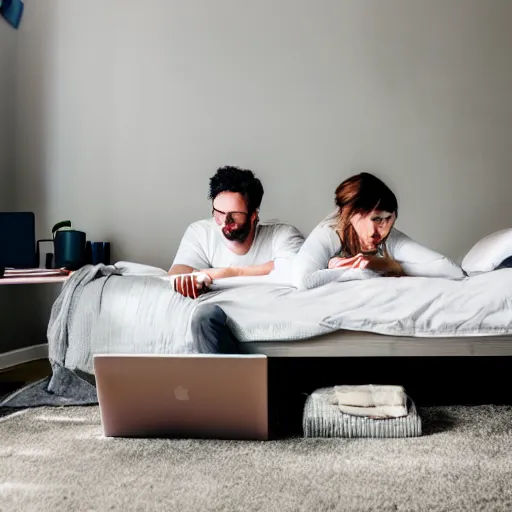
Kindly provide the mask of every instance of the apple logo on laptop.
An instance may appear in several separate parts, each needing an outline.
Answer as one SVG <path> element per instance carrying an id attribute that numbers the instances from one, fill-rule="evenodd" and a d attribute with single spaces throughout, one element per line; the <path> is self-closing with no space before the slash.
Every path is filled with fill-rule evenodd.
<path id="1" fill-rule="evenodd" d="M 176 399 L 180 401 L 188 401 L 189 399 L 188 389 L 180 385 L 174 389 L 174 394 Z"/>

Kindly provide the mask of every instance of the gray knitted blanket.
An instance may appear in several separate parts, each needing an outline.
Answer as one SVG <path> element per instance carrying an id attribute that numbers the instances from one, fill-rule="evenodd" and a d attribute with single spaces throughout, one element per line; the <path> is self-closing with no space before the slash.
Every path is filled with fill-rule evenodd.
<path id="1" fill-rule="evenodd" d="M 47 332 L 48 337 L 50 361 L 73 370 L 79 370 L 89 374 L 93 374 L 93 353 L 180 353 L 193 351 L 189 328 L 190 318 L 198 303 L 173 292 L 169 280 L 157 275 L 140 275 L 131 268 L 99 265 L 84 267 L 73 274 L 64 286 L 53 306 Z"/>
<path id="2" fill-rule="evenodd" d="M 98 403 L 93 374 L 93 353 L 169 353 L 192 352 L 192 345 L 189 329 L 190 318 L 198 303 L 173 292 L 166 273 L 160 269 L 126 262 L 122 262 L 114 266 L 88 265 L 73 273 L 64 285 L 52 308 L 47 333 L 49 348 L 49 358 L 52 368 L 52 376 L 31 384 L 0 401 L 0 407 L 26 407 L 44 405 L 83 405 Z"/>

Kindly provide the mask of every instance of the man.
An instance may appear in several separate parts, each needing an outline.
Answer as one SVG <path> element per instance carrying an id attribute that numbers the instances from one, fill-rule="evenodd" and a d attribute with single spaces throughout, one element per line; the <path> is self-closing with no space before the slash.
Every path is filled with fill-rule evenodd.
<path id="1" fill-rule="evenodd" d="M 207 290 L 210 283 L 215 280 L 230 277 L 267 275 L 277 268 L 291 267 L 293 259 L 304 242 L 304 238 L 295 227 L 284 223 L 259 223 L 259 210 L 264 192 L 262 184 L 252 171 L 230 166 L 218 168 L 216 173 L 210 180 L 209 198 L 212 202 L 212 218 L 194 222 L 187 228 L 169 272 L 175 276 L 174 289 L 186 297 L 196 298 Z M 227 316 L 218 305 L 205 304 L 198 307 L 192 321 L 192 332 L 201 352 L 236 352 L 236 341 L 226 325 Z"/>

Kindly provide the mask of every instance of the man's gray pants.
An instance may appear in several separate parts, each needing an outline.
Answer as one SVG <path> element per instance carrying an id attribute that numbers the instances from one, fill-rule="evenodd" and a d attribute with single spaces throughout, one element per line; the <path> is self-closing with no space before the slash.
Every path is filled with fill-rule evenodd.
<path id="1" fill-rule="evenodd" d="M 195 346 L 199 353 L 214 353 L 231 354 L 238 353 L 238 342 L 227 325 L 227 316 L 222 308 L 214 304 L 202 304 L 197 307 L 191 319 L 191 331 Z"/>

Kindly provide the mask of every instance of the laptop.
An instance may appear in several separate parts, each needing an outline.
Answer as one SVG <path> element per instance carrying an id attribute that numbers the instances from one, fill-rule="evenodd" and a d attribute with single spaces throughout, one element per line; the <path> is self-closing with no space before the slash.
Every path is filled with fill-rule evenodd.
<path id="1" fill-rule="evenodd" d="M 95 354 L 93 361 L 101 419 L 104 435 L 110 437 L 149 437 L 204 438 L 246 440 L 268 440 L 268 392 L 267 357 L 263 355 L 231 355 L 209 354 L 159 355 L 149 354 L 124 355 L 110 354 Z"/>

